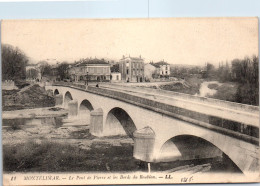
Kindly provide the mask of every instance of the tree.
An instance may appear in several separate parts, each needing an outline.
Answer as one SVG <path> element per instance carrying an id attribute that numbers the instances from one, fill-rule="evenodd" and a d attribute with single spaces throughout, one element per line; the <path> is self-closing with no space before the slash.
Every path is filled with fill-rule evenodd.
<path id="1" fill-rule="evenodd" d="M 40 70 L 41 77 L 50 75 L 51 73 L 51 66 L 45 61 L 41 61 L 38 63 L 39 67 L 39 72 Z"/>
<path id="2" fill-rule="evenodd" d="M 20 49 L 16 47 L 16 48 L 10 45 L 3 44 L 2 47 L 2 79 L 5 80 L 18 80 L 25 79 L 26 77 L 26 66 L 28 62 L 28 58 Z"/>
<path id="3" fill-rule="evenodd" d="M 215 70 L 215 68 L 213 64 L 209 63 L 207 63 L 206 69 L 207 67 L 207 72 L 210 73 Z"/>
<path id="4" fill-rule="evenodd" d="M 119 64 L 116 64 L 111 67 L 111 72 L 119 72 Z"/>
<path id="5" fill-rule="evenodd" d="M 223 82 L 230 81 L 231 79 L 231 71 L 229 65 L 229 64 L 227 61 L 225 66 L 224 66 L 222 61 L 221 66 L 219 63 L 218 73 L 218 77 L 221 82 Z"/>
<path id="6" fill-rule="evenodd" d="M 26 73 L 26 77 L 29 79 L 34 79 L 38 78 L 38 71 L 37 70 L 32 68 L 32 69 L 27 70 Z"/>
<path id="7" fill-rule="evenodd" d="M 57 74 L 61 80 L 68 78 L 68 72 L 69 64 L 66 62 L 62 62 L 64 63 L 59 64 L 57 68 Z"/>
<path id="8" fill-rule="evenodd" d="M 252 61 L 252 65 L 251 76 L 252 74 L 251 78 L 251 82 L 254 84 L 255 84 L 256 87 L 259 87 L 259 58 L 257 56 L 253 56 Z"/>
<path id="9" fill-rule="evenodd" d="M 214 65 L 210 63 L 207 63 L 206 67 L 206 71 L 203 77 L 206 78 L 210 78 L 214 77 L 216 72 L 215 69 Z"/>
<path id="10" fill-rule="evenodd" d="M 236 96 L 236 102 L 247 104 L 255 105 L 259 105 L 259 85 L 258 72 L 258 68 L 259 58 L 255 56 L 253 56 L 253 58 L 246 57 L 243 59 L 236 59 L 232 61 L 232 80 L 238 83 L 239 83 L 239 85 Z"/>

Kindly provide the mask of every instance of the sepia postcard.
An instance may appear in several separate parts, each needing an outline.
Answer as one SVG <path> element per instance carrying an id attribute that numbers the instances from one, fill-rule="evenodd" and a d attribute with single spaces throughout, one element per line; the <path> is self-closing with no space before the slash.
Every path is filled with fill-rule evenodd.
<path id="1" fill-rule="evenodd" d="M 220 18 L 164 18 L 142 19 L 81 19 L 39 20 L 2 20 L 1 25 L 2 106 L 3 185 L 78 185 L 119 184 L 159 184 L 224 183 L 260 182 L 259 155 L 259 65 L 258 42 L 258 17 Z"/>

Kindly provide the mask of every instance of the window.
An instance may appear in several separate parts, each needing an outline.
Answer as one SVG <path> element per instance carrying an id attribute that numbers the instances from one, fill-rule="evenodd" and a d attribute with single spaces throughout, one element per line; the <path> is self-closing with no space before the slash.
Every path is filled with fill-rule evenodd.
<path id="1" fill-rule="evenodd" d="M 129 74 L 129 69 L 127 69 L 126 73 Z"/>
<path id="2" fill-rule="evenodd" d="M 119 80 L 119 75 L 116 75 L 116 80 Z"/>

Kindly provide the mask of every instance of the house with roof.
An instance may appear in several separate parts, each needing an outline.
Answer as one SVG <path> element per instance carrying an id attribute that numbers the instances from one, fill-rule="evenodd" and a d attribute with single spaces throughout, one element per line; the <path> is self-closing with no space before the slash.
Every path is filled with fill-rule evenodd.
<path id="1" fill-rule="evenodd" d="M 140 57 L 130 57 L 130 55 L 127 57 L 123 56 L 121 60 L 120 58 L 119 65 L 119 72 L 121 73 L 121 77 L 123 81 L 130 82 L 143 82 L 144 80 L 144 60 L 141 56 L 140 54 Z"/>
<path id="2" fill-rule="evenodd" d="M 98 59 L 94 58 L 96 59 L 82 59 L 78 61 L 77 61 L 69 67 L 68 72 L 71 80 L 74 81 L 78 82 L 79 81 L 92 81 L 101 82 L 110 81 L 110 74 L 111 76 L 110 68 L 110 64 L 108 63 L 103 59 Z"/>
<path id="3" fill-rule="evenodd" d="M 160 76 L 158 77 L 169 77 L 170 75 L 170 64 L 169 64 L 163 60 L 161 61 L 160 61 L 156 63 L 149 63 L 152 65 L 155 67 L 156 67 L 156 74 Z"/>

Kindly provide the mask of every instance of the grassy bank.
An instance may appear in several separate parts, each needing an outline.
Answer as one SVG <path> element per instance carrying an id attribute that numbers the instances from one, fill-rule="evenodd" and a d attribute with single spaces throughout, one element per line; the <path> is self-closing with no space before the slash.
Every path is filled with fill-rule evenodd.
<path id="1" fill-rule="evenodd" d="M 196 77 L 188 77 L 190 78 L 185 78 L 185 81 L 181 82 L 175 82 L 171 84 L 163 85 L 160 86 L 160 89 L 171 91 L 173 91 L 187 94 L 194 95 L 199 93 L 200 85 L 203 81 L 203 80 Z"/>
<path id="2" fill-rule="evenodd" d="M 121 146 L 114 146 L 112 148 L 111 144 L 103 143 L 93 143 L 89 150 L 80 148 L 76 146 L 46 141 L 46 142 L 37 143 L 35 142 L 28 142 L 24 144 L 8 145 L 3 145 L 3 163 L 4 171 L 31 172 L 56 172 L 65 171 L 69 172 L 92 171 L 129 171 L 140 170 L 140 166 L 138 161 L 133 158 L 132 152 L 133 148 L 131 144 L 125 144 Z"/>

